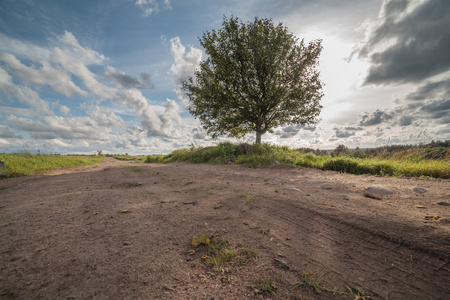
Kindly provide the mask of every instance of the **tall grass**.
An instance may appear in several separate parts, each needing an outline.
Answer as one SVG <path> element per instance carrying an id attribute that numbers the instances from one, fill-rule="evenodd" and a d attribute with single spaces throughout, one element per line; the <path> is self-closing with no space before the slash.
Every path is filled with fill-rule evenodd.
<path id="1" fill-rule="evenodd" d="M 443 178 L 450 178 L 450 161 L 442 159 L 437 160 L 429 159 L 417 159 L 417 156 L 406 155 L 402 157 L 394 157 L 390 159 L 364 158 L 357 158 L 344 156 L 336 157 L 332 157 L 328 155 L 316 155 L 312 153 L 305 153 L 285 147 L 275 146 L 267 144 L 256 145 L 242 144 L 221 143 L 215 147 L 184 149 L 175 151 L 167 155 L 156 155 L 148 156 L 145 162 L 149 163 L 154 162 L 165 162 L 187 161 L 195 163 L 201 163 L 224 164 L 228 163 L 239 164 L 249 167 L 256 167 L 277 162 L 295 167 L 308 168 L 315 168 L 323 170 L 328 170 L 354 174 L 367 174 L 393 176 L 424 177 Z"/>
<path id="2" fill-rule="evenodd" d="M 4 167 L 0 167 L 0 175 L 7 177 L 12 177 L 36 174 L 41 174 L 48 170 L 65 167 L 70 167 L 94 164 L 103 161 L 104 157 L 102 156 L 68 156 L 47 154 L 43 155 L 39 154 L 19 153 L 21 154 L 0 154 L 0 160 L 5 164 Z"/>

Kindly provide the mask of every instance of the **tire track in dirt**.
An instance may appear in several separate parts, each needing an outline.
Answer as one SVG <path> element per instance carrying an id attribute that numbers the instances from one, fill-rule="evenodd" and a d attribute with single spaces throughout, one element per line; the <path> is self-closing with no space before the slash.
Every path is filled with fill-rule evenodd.
<path id="1" fill-rule="evenodd" d="M 301 281 L 303 271 L 311 271 L 326 287 L 345 290 L 345 284 L 354 283 L 374 299 L 446 299 L 450 293 L 449 272 L 450 249 L 449 228 L 439 223 L 424 224 L 419 213 L 409 207 L 419 204 L 429 206 L 432 213 L 450 218 L 450 207 L 435 206 L 434 201 L 445 201 L 447 181 L 427 181 L 428 194 L 417 196 L 406 190 L 411 185 L 421 185 L 421 181 L 345 175 L 327 172 L 276 167 L 249 169 L 233 166 L 198 165 L 186 163 L 166 164 L 139 164 L 106 159 L 104 163 L 93 166 L 60 171 L 50 176 L 32 176 L 0 181 L 0 238 L 5 242 L 0 245 L 0 299 L 54 298 L 75 299 L 136 299 L 140 298 L 187 299 L 252 299 L 259 296 L 252 287 L 255 277 L 271 278 L 276 286 L 276 293 L 265 297 L 276 299 L 354 299 L 351 295 L 314 294 L 309 287 L 292 288 Z M 258 249 L 258 257 L 233 270 L 227 282 L 221 282 L 220 276 L 207 273 L 200 260 L 196 261 L 185 252 L 191 248 L 190 239 L 202 233 L 229 238 L 235 247 L 241 241 L 248 247 Z M 397 192 L 381 201 L 365 199 L 362 192 L 366 184 L 390 184 Z M 281 267 L 273 258 L 285 260 L 290 268 Z M 118 213 L 129 209 L 132 213 Z"/>
<path id="2" fill-rule="evenodd" d="M 415 244 L 412 250 L 411 244 L 398 242 L 397 240 L 369 229 L 351 221 L 355 216 L 344 217 L 337 219 L 317 210 L 306 209 L 286 201 L 279 201 L 278 205 L 270 211 L 272 227 L 278 228 L 278 231 L 293 232 L 292 239 L 296 239 L 300 249 L 319 249 L 326 251 L 321 255 L 315 255 L 311 252 L 306 260 L 300 263 L 306 267 L 310 264 L 316 267 L 321 266 L 320 272 L 332 272 L 339 275 L 343 267 L 335 261 L 345 261 L 345 268 L 350 270 L 354 277 L 344 279 L 349 283 L 353 280 L 358 280 L 357 285 L 366 287 L 368 294 L 386 299 L 391 298 L 393 294 L 410 299 L 445 299 L 450 293 L 448 282 L 450 275 L 448 270 L 441 267 L 449 258 L 448 253 L 444 253 Z M 385 292 L 378 294 L 370 286 L 372 282 L 378 282 L 384 285 Z M 392 262 L 382 258 L 386 253 L 390 257 L 396 257 Z M 413 257 L 421 257 L 420 263 L 414 262 Z M 289 224 L 289 228 L 283 228 L 285 224 Z M 274 220 L 281 219 L 280 223 Z"/>

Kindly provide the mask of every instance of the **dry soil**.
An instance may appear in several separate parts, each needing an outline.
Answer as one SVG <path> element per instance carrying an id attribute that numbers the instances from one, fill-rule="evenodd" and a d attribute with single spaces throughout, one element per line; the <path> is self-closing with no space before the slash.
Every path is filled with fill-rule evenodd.
<path id="1" fill-rule="evenodd" d="M 350 175 L 309 169 L 294 169 L 277 164 L 253 169 L 232 165 L 216 165 L 181 163 L 149 164 L 120 161 L 106 157 L 104 162 L 91 166 L 59 170 L 48 174 L 0 180 L 0 299 L 334 299 L 355 299 L 355 295 L 333 293 L 322 289 L 320 294 L 303 282 L 305 272 L 310 272 L 312 280 L 319 281 L 321 287 L 348 292 L 347 286 L 353 285 L 372 299 L 450 299 L 450 184 L 449 180 L 420 180 L 416 179 Z M 195 248 L 191 245 L 192 237 L 204 234 L 214 241 L 228 240 L 227 248 L 238 254 L 231 262 L 218 266 L 207 266 L 205 245 Z M 374 185 L 381 185 L 391 190 L 392 194 L 380 194 L 366 190 Z M 253 254 L 246 255 L 244 249 L 253 250 Z M 273 286 L 273 292 L 265 291 Z"/>

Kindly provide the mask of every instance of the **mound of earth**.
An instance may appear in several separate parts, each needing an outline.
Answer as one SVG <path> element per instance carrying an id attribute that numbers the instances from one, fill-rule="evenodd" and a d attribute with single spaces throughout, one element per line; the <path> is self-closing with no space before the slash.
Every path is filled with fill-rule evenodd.
<path id="1" fill-rule="evenodd" d="M 213 165 L 184 163 L 150 164 L 126 162 L 108 158 L 96 165 L 62 170 L 48 174 L 0 180 L 0 236 L 0 299 L 250 299 L 354 299 L 358 291 L 374 299 L 447 299 L 450 294 L 450 189 L 449 180 L 420 180 L 416 179 L 349 175 L 310 169 L 296 169 L 275 165 L 253 169 L 232 165 Z M 226 261 L 214 261 L 216 253 L 231 258 Z M 213 253 L 207 242 L 218 252 Z"/>

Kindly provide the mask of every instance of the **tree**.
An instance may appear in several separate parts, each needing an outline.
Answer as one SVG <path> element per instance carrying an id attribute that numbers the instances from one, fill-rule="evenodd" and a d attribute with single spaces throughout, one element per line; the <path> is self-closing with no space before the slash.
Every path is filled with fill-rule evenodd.
<path id="1" fill-rule="evenodd" d="M 199 40 L 207 55 L 207 59 L 201 62 L 193 77 L 182 83 L 190 99 L 189 110 L 193 116 L 199 119 L 206 130 L 213 138 L 226 133 L 231 137 L 241 138 L 247 133 L 256 132 L 256 143 L 261 143 L 261 136 L 281 125 L 304 125 L 316 123 L 322 107 L 319 102 L 323 95 L 322 86 L 317 69 L 318 59 L 322 49 L 321 40 L 315 40 L 306 45 L 302 39 L 301 42 L 280 23 L 276 27 L 271 19 L 256 19 L 245 24 L 235 17 L 228 19 L 224 17 L 222 29 L 206 31 Z"/>
<path id="2" fill-rule="evenodd" d="M 345 145 L 341 144 L 340 144 L 331 152 L 331 156 L 334 157 L 342 156 L 346 155 L 350 153 L 350 150 Z"/>

